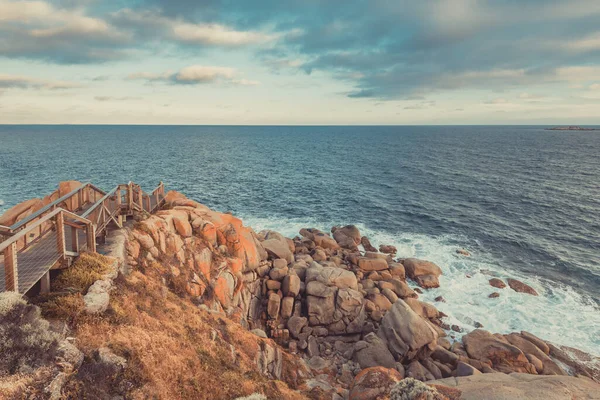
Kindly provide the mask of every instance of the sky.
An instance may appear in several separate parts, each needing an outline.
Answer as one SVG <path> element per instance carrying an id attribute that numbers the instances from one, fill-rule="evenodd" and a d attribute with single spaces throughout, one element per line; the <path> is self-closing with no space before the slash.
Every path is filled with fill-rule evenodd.
<path id="1" fill-rule="evenodd" d="M 600 125 L 600 0 L 265 0 L 62 0 L 28 1 L 0 0 L 0 124 L 409 124 L 563 124 Z"/>

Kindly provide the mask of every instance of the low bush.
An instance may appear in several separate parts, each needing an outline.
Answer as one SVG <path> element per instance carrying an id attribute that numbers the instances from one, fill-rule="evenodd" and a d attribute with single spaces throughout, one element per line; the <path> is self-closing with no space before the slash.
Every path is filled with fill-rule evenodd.
<path id="1" fill-rule="evenodd" d="M 49 323 L 41 317 L 40 308 L 25 301 L 20 294 L 12 292 L 0 293 L 0 355 L 0 374 L 12 374 L 38 367 L 53 359 L 58 346 L 58 336 L 49 329 Z"/>

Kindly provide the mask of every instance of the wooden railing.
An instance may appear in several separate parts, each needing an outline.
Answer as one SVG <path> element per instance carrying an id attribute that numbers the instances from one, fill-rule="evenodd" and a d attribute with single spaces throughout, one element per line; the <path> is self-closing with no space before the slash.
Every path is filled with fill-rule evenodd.
<path id="1" fill-rule="evenodd" d="M 123 225 L 123 216 L 144 212 L 152 213 L 163 203 L 165 191 L 162 181 L 150 194 L 143 191 L 139 185 L 131 183 L 118 185 L 107 193 L 91 184 L 87 183 L 54 201 L 22 220 L 9 227 L 0 226 L 0 252 L 3 256 L 4 276 L 4 289 L 0 283 L 0 291 L 17 291 L 23 293 L 27 291 L 42 278 L 42 290 L 49 289 L 49 269 L 64 266 L 67 259 L 78 256 L 83 249 L 92 252 L 96 252 L 96 237 L 107 234 L 108 225 L 112 222 L 120 229 Z"/>

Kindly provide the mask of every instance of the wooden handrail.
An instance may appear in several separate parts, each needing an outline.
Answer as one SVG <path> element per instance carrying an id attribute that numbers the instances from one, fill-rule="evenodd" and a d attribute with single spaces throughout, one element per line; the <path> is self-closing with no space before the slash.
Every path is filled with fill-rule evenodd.
<path id="1" fill-rule="evenodd" d="M 33 220 L 48 211 L 52 209 L 57 205 L 67 200 L 82 190 L 90 185 L 90 182 L 83 185 L 54 201 L 43 207 L 34 213 L 23 219 L 17 222 L 10 227 L 11 230 L 14 231 L 20 228 Z"/>
<path id="2" fill-rule="evenodd" d="M 41 218 L 36 222 L 15 234 L 11 237 L 3 242 L 0 243 L 0 253 L 2 252 L 11 244 L 26 236 L 29 232 L 35 229 L 55 216 L 60 213 L 69 218 L 81 221 L 86 224 L 92 224 L 92 222 L 73 213 L 67 210 L 60 208 L 58 208 Z"/>
<path id="3" fill-rule="evenodd" d="M 94 211 L 95 211 L 97 207 L 101 206 L 104 201 L 111 196 L 118 190 L 119 190 L 119 185 L 112 190 L 105 194 L 101 199 L 96 202 L 85 212 L 80 216 L 84 218 L 85 218 L 89 215 Z"/>

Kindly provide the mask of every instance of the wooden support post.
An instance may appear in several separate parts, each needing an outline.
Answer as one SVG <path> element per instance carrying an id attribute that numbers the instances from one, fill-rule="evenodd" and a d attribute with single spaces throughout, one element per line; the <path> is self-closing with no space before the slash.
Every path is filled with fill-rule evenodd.
<path id="1" fill-rule="evenodd" d="M 117 213 L 118 225 L 122 228 L 123 220 L 121 212 L 121 206 L 122 200 L 121 195 L 121 191 L 120 187 L 119 187 L 116 192 L 116 203 Z"/>
<path id="2" fill-rule="evenodd" d="M 78 193 L 78 209 L 84 208 L 83 207 L 84 201 L 83 197 L 83 193 L 82 190 L 79 190 Z"/>
<path id="3" fill-rule="evenodd" d="M 63 261 L 65 260 L 66 244 L 65 239 L 64 218 L 62 210 L 56 215 L 56 219 L 55 221 L 56 225 L 57 245 L 57 251 L 61 257 Z"/>
<path id="4" fill-rule="evenodd" d="M 79 253 L 79 240 L 78 229 L 74 227 L 71 227 L 71 251 L 75 253 Z"/>
<path id="5" fill-rule="evenodd" d="M 16 242 L 12 242 L 4 251 L 4 257 L 5 279 L 5 291 L 19 291 L 18 286 L 17 251 L 17 247 Z"/>
<path id="6" fill-rule="evenodd" d="M 96 251 L 96 229 L 94 225 L 92 224 L 88 224 L 87 227 L 86 231 L 87 235 L 87 251 L 95 253 Z"/>
<path id="7" fill-rule="evenodd" d="M 150 196 L 148 196 L 146 198 L 146 202 L 147 206 L 146 208 L 149 213 L 151 210 L 151 201 Z"/>
<path id="8" fill-rule="evenodd" d="M 127 190 L 128 206 L 128 214 L 131 214 L 133 211 L 133 189 L 131 181 L 130 183 L 129 181 Z"/>
<path id="9" fill-rule="evenodd" d="M 141 189 L 142 188 L 139 188 L 138 193 L 138 204 L 140 208 L 143 212 L 144 209 L 143 200 L 143 193 Z"/>
<path id="10" fill-rule="evenodd" d="M 46 294 L 50 292 L 50 271 L 47 271 L 42 277 L 40 280 L 41 287 L 40 290 L 41 294 Z"/>

